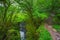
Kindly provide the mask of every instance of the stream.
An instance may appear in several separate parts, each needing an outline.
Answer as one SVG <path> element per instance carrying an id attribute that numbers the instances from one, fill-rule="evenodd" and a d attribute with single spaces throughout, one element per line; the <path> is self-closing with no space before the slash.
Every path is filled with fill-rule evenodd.
<path id="1" fill-rule="evenodd" d="M 20 25 L 20 34 L 21 40 L 26 40 L 25 36 L 26 37 L 25 35 L 26 33 L 25 26 L 25 22 L 21 22 Z"/>

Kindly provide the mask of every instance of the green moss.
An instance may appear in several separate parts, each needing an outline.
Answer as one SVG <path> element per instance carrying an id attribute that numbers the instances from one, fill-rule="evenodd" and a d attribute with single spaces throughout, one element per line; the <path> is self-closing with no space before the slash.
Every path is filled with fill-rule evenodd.
<path id="1" fill-rule="evenodd" d="M 49 33 L 44 27 L 44 25 L 41 25 L 37 31 L 38 33 L 39 31 L 39 39 L 37 40 L 52 40 L 52 39 Z"/>
<path id="2" fill-rule="evenodd" d="M 60 31 L 60 25 L 53 25 L 53 29 L 54 27 L 59 33 Z"/>

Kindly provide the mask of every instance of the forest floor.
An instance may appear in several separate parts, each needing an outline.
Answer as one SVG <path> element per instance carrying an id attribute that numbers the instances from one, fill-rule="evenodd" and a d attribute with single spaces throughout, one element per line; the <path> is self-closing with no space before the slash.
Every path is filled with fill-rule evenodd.
<path id="1" fill-rule="evenodd" d="M 53 26 L 49 25 L 45 25 L 45 27 L 49 32 L 53 40 L 60 40 L 60 33 L 58 31 L 60 31 L 60 30 L 57 31 L 57 29 L 55 29 L 55 26 L 53 29 Z M 60 26 L 57 27 L 57 25 L 56 28 L 58 28 L 59 29 L 59 28 L 58 27 Z"/>
<path id="2" fill-rule="evenodd" d="M 60 40 L 60 34 L 58 32 L 60 31 L 60 25 L 52 25 L 52 30 L 49 27 L 48 30 L 46 29 L 45 25 L 41 25 L 41 27 L 39 27 L 39 29 L 36 31 L 40 33 L 39 37 L 40 36 L 38 40 L 53 40 L 53 38 L 55 38 L 55 40 Z M 51 35 L 51 33 L 48 31 L 49 29 L 52 32 L 52 35 Z M 52 36 L 54 36 L 52 37 Z M 54 29 L 53 29 L 54 28 Z"/>

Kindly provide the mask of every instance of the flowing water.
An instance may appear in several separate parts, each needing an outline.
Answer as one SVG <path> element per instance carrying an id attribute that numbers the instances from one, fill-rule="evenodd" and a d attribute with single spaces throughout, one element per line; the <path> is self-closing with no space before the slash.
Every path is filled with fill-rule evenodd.
<path id="1" fill-rule="evenodd" d="M 26 30 L 25 29 L 25 22 L 21 22 L 20 25 L 20 34 L 21 40 L 26 40 L 26 39 L 25 36 L 26 38 L 25 34 Z"/>
<path id="2" fill-rule="evenodd" d="M 22 31 L 20 31 L 21 40 L 25 40 L 25 33 Z"/>

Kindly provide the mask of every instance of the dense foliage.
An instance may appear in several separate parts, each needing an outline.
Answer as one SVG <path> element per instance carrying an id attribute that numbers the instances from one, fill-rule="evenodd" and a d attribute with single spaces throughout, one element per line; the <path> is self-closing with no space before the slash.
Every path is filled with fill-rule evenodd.
<path id="1" fill-rule="evenodd" d="M 53 28 L 57 29 L 58 32 L 59 30 L 60 26 L 59 28 L 60 22 L 60 13 L 59 15 L 60 11 L 60 0 L 0 0 L 0 40 L 20 40 L 20 35 L 19 31 L 20 31 L 19 23 L 24 21 L 26 24 L 25 23 L 26 26 L 25 27 L 27 31 L 26 32 L 26 40 L 52 40 L 52 39 L 48 31 L 45 29 L 43 28 L 45 27 L 41 26 L 43 24 L 44 26 L 44 23 L 53 24 Z M 44 36 L 48 35 L 47 36 L 47 37 Z M 44 32 L 41 32 L 42 31 Z"/>

